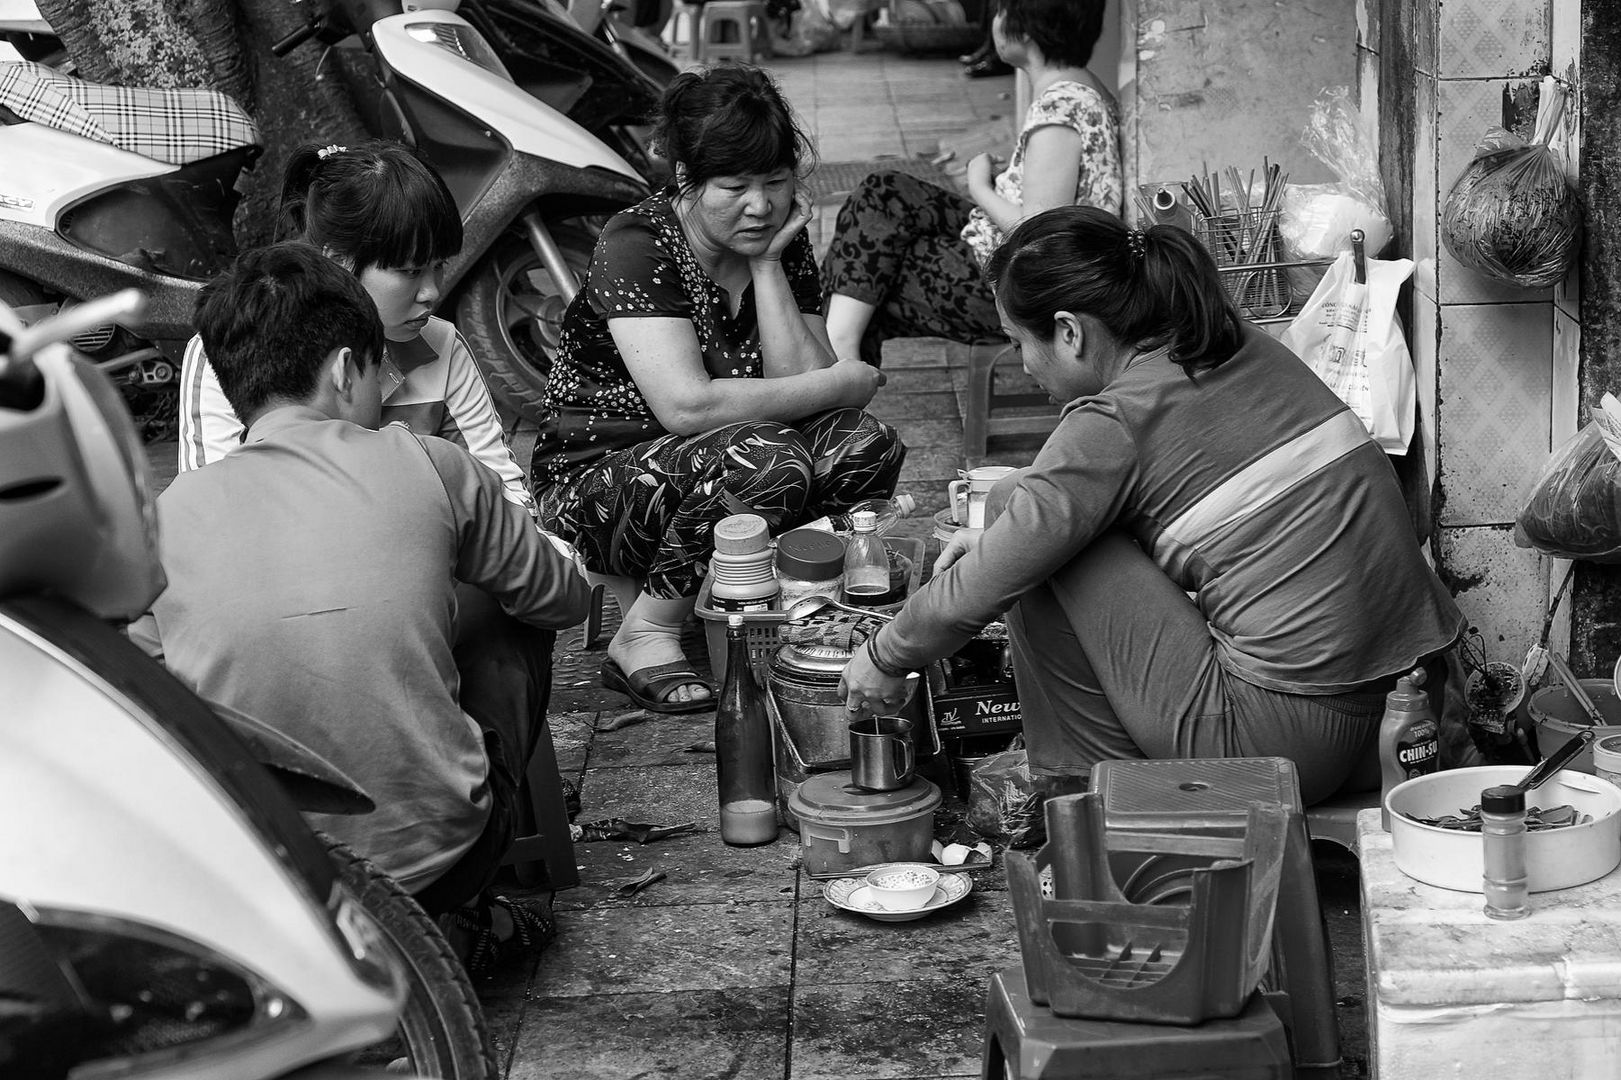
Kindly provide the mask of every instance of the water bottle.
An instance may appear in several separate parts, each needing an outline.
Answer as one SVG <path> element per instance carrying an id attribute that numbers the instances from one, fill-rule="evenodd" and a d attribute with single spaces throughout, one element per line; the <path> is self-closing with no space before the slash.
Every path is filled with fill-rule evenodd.
<path id="1" fill-rule="evenodd" d="M 764 700 L 753 673 L 743 614 L 727 615 L 727 661 L 725 678 L 716 710 L 715 737 L 721 839 L 730 846 L 753 846 L 774 841 L 778 835 L 775 774 L 772 738 Z"/>
<path id="2" fill-rule="evenodd" d="M 1527 872 L 1524 847 L 1526 832 L 1524 791 L 1512 786 L 1496 786 L 1483 790 L 1480 800 L 1480 815 L 1482 828 L 1484 913 L 1491 918 L 1502 920 L 1520 919 L 1529 914 Z"/>
<path id="3" fill-rule="evenodd" d="M 875 515 L 869 511 L 856 511 L 853 515 L 854 532 L 847 544 L 844 565 L 844 589 L 846 602 L 857 606 L 874 607 L 891 603 L 899 598 L 893 595 L 888 555 L 883 541 L 876 530 Z"/>
<path id="4" fill-rule="evenodd" d="M 1439 767 L 1439 730 L 1432 713 L 1428 695 L 1421 688 L 1426 675 L 1420 668 L 1401 678 L 1395 690 L 1389 693 L 1379 732 L 1378 748 L 1381 767 L 1381 819 L 1385 831 L 1389 831 L 1389 812 L 1386 803 L 1390 790 L 1407 779 L 1436 772 Z"/>
<path id="5" fill-rule="evenodd" d="M 854 514 L 861 512 L 872 512 L 875 516 L 877 533 L 881 536 L 889 533 L 900 519 L 910 516 L 916 509 L 916 501 L 912 495 L 903 493 L 891 499 L 873 499 L 857 504 L 846 511 L 825 516 L 813 521 L 802 527 L 816 529 L 848 536 L 854 532 Z"/>

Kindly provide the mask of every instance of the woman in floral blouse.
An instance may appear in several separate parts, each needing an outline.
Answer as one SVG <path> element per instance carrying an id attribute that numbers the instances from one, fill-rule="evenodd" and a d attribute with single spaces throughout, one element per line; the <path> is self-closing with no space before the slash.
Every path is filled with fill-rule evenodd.
<path id="1" fill-rule="evenodd" d="M 567 310 L 530 474 L 544 523 L 576 546 L 592 572 L 635 579 L 641 588 L 609 647 L 602 681 L 653 712 L 689 712 L 712 707 L 713 690 L 682 655 L 679 639 L 707 569 L 714 522 L 739 511 L 760 514 L 777 532 L 864 500 L 891 495 L 906 452 L 896 432 L 863 411 L 884 378 L 869 365 L 836 359 L 822 319 L 820 281 L 805 230 L 811 204 L 797 177 L 811 150 L 774 82 L 758 68 L 731 64 L 679 74 L 666 90 L 655 138 L 673 167 L 674 185 L 610 219 L 598 241 L 584 286 Z"/>
<path id="2" fill-rule="evenodd" d="M 878 365 L 883 340 L 899 337 L 936 336 L 971 344 L 1004 341 L 991 292 L 979 272 L 1009 230 L 1026 218 L 1055 206 L 1081 204 L 1120 213 L 1123 194 L 1117 104 L 1087 66 L 1102 28 L 1106 0 L 998 0 L 992 35 L 999 55 L 1030 78 L 1032 101 L 1007 168 L 995 178 L 992 155 L 978 154 L 966 167 L 969 198 L 900 172 L 878 172 L 867 177 L 842 207 L 825 264 L 828 291 L 827 327 L 836 355 Z"/>

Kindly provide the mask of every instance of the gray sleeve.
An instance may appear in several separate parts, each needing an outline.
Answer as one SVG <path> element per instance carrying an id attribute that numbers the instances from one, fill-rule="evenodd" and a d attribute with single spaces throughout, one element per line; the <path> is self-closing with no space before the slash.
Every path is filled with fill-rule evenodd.
<path id="1" fill-rule="evenodd" d="M 581 622 L 588 612 L 591 590 L 575 564 L 544 538 L 525 509 L 507 498 L 502 480 L 463 449 L 440 439 L 420 438 L 448 497 L 457 539 L 455 578 L 491 593 L 507 613 L 528 624 L 545 629 L 560 629 Z"/>
<path id="2" fill-rule="evenodd" d="M 1002 514 L 987 528 L 974 548 L 912 597 L 895 619 L 871 638 L 871 650 L 880 665 L 912 670 L 952 654 L 991 621 L 1005 613 L 1026 591 L 1051 577 L 1122 516 L 1137 469 L 1135 447 L 1129 433 L 1113 414 L 1083 406 L 1068 413 L 1013 491 Z"/>

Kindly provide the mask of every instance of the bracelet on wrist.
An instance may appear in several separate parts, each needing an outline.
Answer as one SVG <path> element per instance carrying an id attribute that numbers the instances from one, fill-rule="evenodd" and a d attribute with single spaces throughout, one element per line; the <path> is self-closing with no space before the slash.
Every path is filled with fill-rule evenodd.
<path id="1" fill-rule="evenodd" d="M 891 678 L 903 678 L 910 674 L 908 670 L 889 664 L 879 658 L 874 647 L 875 636 L 867 639 L 865 645 L 868 657 L 872 664 L 883 674 Z"/>

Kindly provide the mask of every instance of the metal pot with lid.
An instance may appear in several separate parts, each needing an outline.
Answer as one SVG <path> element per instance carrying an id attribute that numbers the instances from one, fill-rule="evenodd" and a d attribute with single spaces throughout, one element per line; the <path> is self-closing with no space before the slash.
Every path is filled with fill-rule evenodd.
<path id="1" fill-rule="evenodd" d="M 852 655 L 851 650 L 825 643 L 782 644 L 773 655 L 767 670 L 767 688 L 775 702 L 783 724 L 804 764 L 811 769 L 846 768 L 850 763 L 849 714 L 838 688 L 842 674 Z M 927 691 L 920 688 L 896 714 L 912 720 L 917 737 L 927 732 L 930 745 L 916 747 L 918 754 L 939 753 L 938 737 L 927 709 Z"/>
<path id="2" fill-rule="evenodd" d="M 848 716 L 844 698 L 839 692 L 839 680 L 852 655 L 850 650 L 831 645 L 809 643 L 783 645 L 776 650 L 768 666 L 767 687 L 774 698 L 784 726 L 805 765 L 812 768 L 831 768 L 848 766 L 850 758 Z"/>

